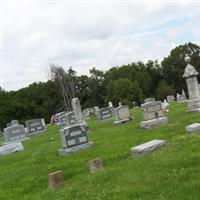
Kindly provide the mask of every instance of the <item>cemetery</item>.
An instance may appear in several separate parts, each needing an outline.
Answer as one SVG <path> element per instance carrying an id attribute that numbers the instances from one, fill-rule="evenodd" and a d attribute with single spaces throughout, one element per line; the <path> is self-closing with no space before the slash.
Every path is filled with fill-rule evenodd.
<path id="1" fill-rule="evenodd" d="M 132 110 L 131 115 L 135 119 L 129 123 L 118 126 L 113 125 L 115 118 L 108 119 L 103 123 L 96 118 L 88 119 L 88 124 L 91 129 L 91 133 L 87 134 L 85 127 L 81 122 L 74 125 L 69 124 L 63 127 L 59 125 L 48 125 L 45 134 L 32 138 L 29 140 L 11 144 L 14 145 L 8 149 L 14 153 L 7 153 L 8 147 L 4 145 L 4 150 L 0 154 L 1 166 L 0 164 L 1 177 L 0 182 L 2 199 L 62 199 L 63 195 L 67 199 L 102 199 L 102 194 L 108 199 L 130 199 L 137 198 L 138 194 L 143 199 L 155 199 L 165 191 L 171 191 L 164 194 L 167 199 L 171 198 L 172 189 L 176 188 L 173 192 L 174 199 L 184 199 L 182 188 L 185 184 L 184 195 L 194 197 L 188 187 L 188 174 L 190 174 L 190 182 L 198 182 L 200 175 L 196 172 L 199 168 L 200 163 L 199 159 L 199 140 L 198 131 L 200 134 L 199 117 L 199 112 L 187 113 L 187 103 L 172 102 L 169 106 L 171 111 L 165 114 L 169 121 L 163 126 L 154 127 L 150 129 L 146 129 L 140 128 L 140 124 L 144 117 L 143 108 L 136 107 Z M 159 107 L 156 111 L 160 112 L 160 104 L 153 100 L 144 103 Z M 15 177 L 9 172 L 15 169 Z M 55 138 L 53 142 L 49 141 L 51 137 Z M 125 111 L 122 116 L 127 114 L 127 106 Z M 175 172 L 178 177 L 174 182 Z M 13 185 L 9 189 L 7 185 Z M 187 134 L 193 132 L 197 134 Z M 16 185 L 20 185 L 19 189 Z M 139 188 L 143 188 L 141 192 Z"/>
<path id="2" fill-rule="evenodd" d="M 172 193 L 174 199 L 182 199 L 186 196 L 195 199 L 195 193 L 190 193 L 196 189 L 195 185 L 188 188 L 191 183 L 198 184 L 200 177 L 198 173 L 200 164 L 199 154 L 200 148 L 199 143 L 200 137 L 199 106 L 200 96 L 196 70 L 190 63 L 190 57 L 186 56 L 185 60 L 187 64 L 183 76 L 186 80 L 189 96 L 188 101 L 183 89 L 181 94 L 177 93 L 175 101 L 174 95 L 168 95 L 164 101 L 160 101 L 153 97 L 146 98 L 140 106 L 130 107 L 119 102 L 116 108 L 110 100 L 107 107 L 99 108 L 98 106 L 82 109 L 79 97 L 71 98 L 71 110 L 58 112 L 51 117 L 51 123 L 46 125 L 44 118 L 35 118 L 27 120 L 24 125 L 15 119 L 7 123 L 0 139 L 0 167 L 1 177 L 0 182 L 1 198 L 6 200 L 17 199 L 42 199 L 46 200 L 61 199 L 108 199 L 139 199 L 154 199 L 171 199 Z M 9 173 L 14 170 L 15 176 Z"/>
<path id="3" fill-rule="evenodd" d="M 23 0 L 11 1 L 1 0 L 0 5 L 1 10 L 0 25 L 0 128 L 0 200 L 200 200 L 200 20 L 200 0 L 185 1 L 177 0 L 155 0 L 101 1 L 71 0 L 51 1 L 41 0 L 27 1 Z"/>

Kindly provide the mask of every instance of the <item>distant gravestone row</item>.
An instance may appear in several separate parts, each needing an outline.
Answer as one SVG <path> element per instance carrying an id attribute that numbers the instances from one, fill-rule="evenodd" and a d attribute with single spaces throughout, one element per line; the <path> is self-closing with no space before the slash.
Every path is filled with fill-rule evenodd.
<path id="1" fill-rule="evenodd" d="M 91 114 L 96 116 L 98 120 L 105 121 L 110 119 L 114 116 L 115 119 L 114 124 L 120 124 L 131 121 L 132 118 L 129 107 L 119 102 L 117 108 L 114 108 L 112 102 L 108 102 L 108 107 L 101 108 L 97 107 L 84 109 L 83 112 L 78 98 L 73 98 L 71 103 L 73 110 L 69 112 L 64 111 L 56 114 L 54 117 L 55 123 L 60 124 L 60 133 L 62 148 L 59 149 L 59 154 L 64 155 L 75 152 L 81 149 L 89 148 L 92 144 L 88 139 L 87 133 L 88 131 L 88 126 L 85 120 L 90 118 Z M 140 123 L 140 127 L 147 129 L 156 127 L 168 123 L 168 118 L 164 115 L 170 102 L 173 102 L 175 99 L 173 95 L 168 95 L 167 100 L 163 103 L 160 101 L 156 101 L 155 98 L 147 98 L 141 106 L 143 110 L 143 114 L 144 120 Z M 12 143 L 23 140 L 27 138 L 32 135 L 40 133 L 46 130 L 45 120 L 39 118 L 26 121 L 26 128 L 22 125 L 16 120 L 12 120 L 11 122 L 7 124 L 7 128 L 4 129 L 4 138 L 7 143 Z M 186 56 L 185 60 L 187 64 L 183 76 L 186 80 L 189 95 L 188 106 L 188 112 L 200 111 L 200 91 L 198 82 L 197 77 L 198 73 L 195 69 L 190 63 L 191 61 L 190 57 Z M 143 152 L 148 152 L 153 150 L 163 145 L 167 142 L 159 140 L 154 140 L 138 146 L 131 149 L 131 152 L 137 154 Z M 198 132 L 200 131 L 200 123 L 195 123 L 186 127 L 186 131 L 189 133 Z M 176 98 L 177 102 L 185 102 L 187 99 L 184 90 L 182 90 L 182 94 L 177 93 Z M 11 152 L 15 148 L 10 146 Z"/>
<path id="2" fill-rule="evenodd" d="M 33 135 L 36 134 L 40 133 L 46 130 L 46 127 L 44 119 L 38 118 L 39 119 L 34 119 L 26 121 L 26 127 L 25 129 L 24 125 L 19 124 L 17 120 L 13 120 L 8 127 L 4 129 L 4 134 L 3 132 L 4 138 L 6 143 L 10 142 L 21 141 L 28 138 L 28 137 Z"/>

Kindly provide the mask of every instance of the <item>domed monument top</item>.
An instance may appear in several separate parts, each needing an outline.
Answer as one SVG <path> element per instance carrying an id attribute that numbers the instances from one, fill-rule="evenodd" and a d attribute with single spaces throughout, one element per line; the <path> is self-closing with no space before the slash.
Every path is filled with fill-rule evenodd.
<path id="1" fill-rule="evenodd" d="M 185 78 L 189 77 L 196 76 L 199 74 L 195 69 L 190 63 L 191 61 L 191 57 L 187 55 L 186 55 L 185 59 L 184 59 L 187 64 L 187 65 L 184 72 L 183 77 Z"/>

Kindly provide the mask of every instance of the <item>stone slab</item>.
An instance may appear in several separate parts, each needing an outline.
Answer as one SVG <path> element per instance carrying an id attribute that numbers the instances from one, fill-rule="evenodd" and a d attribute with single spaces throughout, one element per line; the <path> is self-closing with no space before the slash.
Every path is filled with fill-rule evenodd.
<path id="1" fill-rule="evenodd" d="M 200 132 L 200 123 L 194 123 L 190 125 L 185 127 L 185 128 L 188 133 L 199 132 Z"/>
<path id="2" fill-rule="evenodd" d="M 5 155 L 18 152 L 21 151 L 25 150 L 24 149 L 24 147 L 22 143 L 20 142 L 12 142 L 14 143 L 10 143 L 1 147 L 0 148 L 0 156 L 3 155 Z"/>
<path id="3" fill-rule="evenodd" d="M 166 143 L 167 142 L 163 140 L 159 140 L 155 139 L 156 140 L 152 140 L 143 144 L 139 145 L 135 147 L 131 148 L 131 153 L 134 154 L 138 154 L 152 152 L 152 151 L 165 145 Z"/>
<path id="4" fill-rule="evenodd" d="M 70 148 L 63 149 L 65 148 L 59 149 L 59 155 L 63 156 L 71 154 L 83 149 L 87 149 L 91 147 L 93 143 L 94 142 L 90 142 L 77 146 Z"/>
<path id="5" fill-rule="evenodd" d="M 165 124 L 168 123 L 168 118 L 166 117 L 159 117 L 161 118 L 151 119 L 153 120 L 144 121 L 140 122 L 140 127 L 146 129 L 157 127 Z"/>

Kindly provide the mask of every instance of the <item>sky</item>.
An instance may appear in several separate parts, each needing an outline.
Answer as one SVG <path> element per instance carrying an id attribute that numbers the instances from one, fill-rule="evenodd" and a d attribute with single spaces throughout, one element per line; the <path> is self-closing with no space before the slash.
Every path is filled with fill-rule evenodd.
<path id="1" fill-rule="evenodd" d="M 102 70 L 107 70 L 112 67 L 139 61 L 147 62 L 149 59 L 161 61 L 164 57 L 168 56 L 171 50 L 178 45 L 190 42 L 200 45 L 200 1 L 177 1 L 173 0 L 169 1 L 141 1 L 101 0 L 96 1 L 76 0 L 72 1 L 62 0 L 31 0 L 0 0 L 0 86 L 6 90 L 17 90 L 34 82 L 45 81 L 50 78 L 50 64 L 56 64 L 61 66 L 66 70 L 71 66 L 80 75 L 84 74 L 89 75 L 89 69 L 95 67 Z"/>

